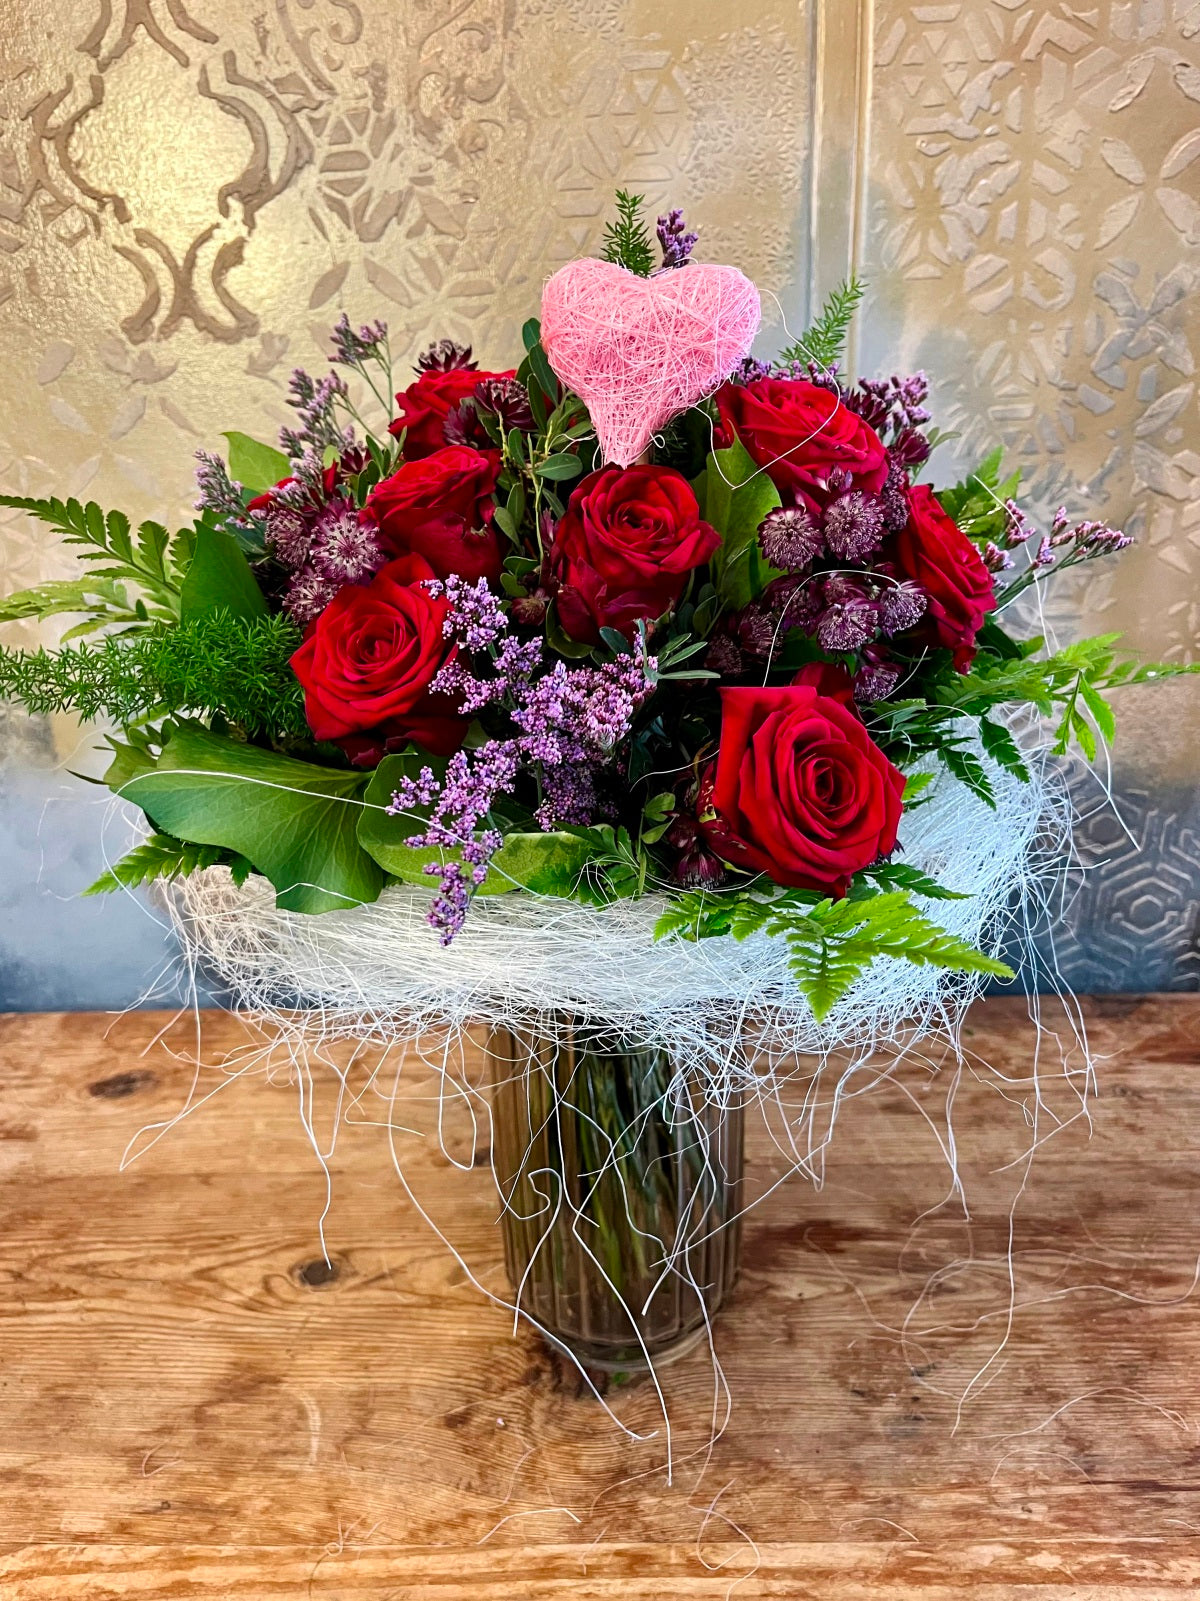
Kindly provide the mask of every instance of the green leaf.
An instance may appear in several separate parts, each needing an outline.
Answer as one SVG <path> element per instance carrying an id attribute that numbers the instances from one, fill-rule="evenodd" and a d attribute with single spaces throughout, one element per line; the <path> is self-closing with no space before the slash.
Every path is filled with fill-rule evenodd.
<path id="1" fill-rule="evenodd" d="M 933 781 L 935 774 L 931 772 L 918 772 L 906 775 L 905 784 L 901 799 L 902 807 L 908 807 L 926 790 Z"/>
<path id="2" fill-rule="evenodd" d="M 232 535 L 222 530 L 201 526 L 197 531 L 194 553 L 181 586 L 180 599 L 180 618 L 186 622 L 208 614 L 224 612 L 233 617 L 250 620 L 267 614 L 267 605 L 245 555 Z"/>
<path id="3" fill-rule="evenodd" d="M 556 453 L 548 457 L 533 469 L 538 477 L 554 481 L 571 479 L 582 471 L 582 463 L 578 456 L 568 453 Z"/>
<path id="4" fill-rule="evenodd" d="M 154 770 L 133 775 L 117 786 L 117 792 L 141 806 L 158 831 L 193 843 L 221 846 L 244 857 L 275 886 L 279 908 L 314 913 L 375 901 L 385 881 L 381 868 L 358 844 L 357 829 L 367 774 L 319 767 L 216 735 L 191 724 L 174 729 Z"/>
<path id="5" fill-rule="evenodd" d="M 237 431 L 228 431 L 223 434 L 229 445 L 229 471 L 231 477 L 254 495 L 260 494 L 291 475 L 291 466 L 288 457 L 278 450 Z"/>
<path id="6" fill-rule="evenodd" d="M 713 580 L 718 593 L 731 609 L 740 609 L 751 601 L 773 572 L 762 559 L 758 549 L 758 529 L 768 512 L 781 504 L 780 495 L 768 476 L 756 465 L 738 440 L 731 447 L 713 452 L 707 461 L 704 491 L 704 517 L 722 536 L 722 542 L 713 559 Z"/>
<path id="7" fill-rule="evenodd" d="M 252 866 L 245 858 L 232 854 L 221 847 L 193 844 L 162 834 L 154 833 L 127 853 L 81 894 L 89 896 L 138 887 L 158 879 L 174 880 L 205 868 L 222 864 L 230 866 L 236 884 L 241 885 L 249 875 Z"/>

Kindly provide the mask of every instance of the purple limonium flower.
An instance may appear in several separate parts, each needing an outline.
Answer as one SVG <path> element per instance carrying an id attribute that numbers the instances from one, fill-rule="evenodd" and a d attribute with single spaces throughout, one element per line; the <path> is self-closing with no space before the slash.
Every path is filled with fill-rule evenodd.
<path id="1" fill-rule="evenodd" d="M 239 526 L 248 526 L 250 520 L 246 516 L 242 499 L 243 486 L 231 478 L 226 462 L 217 454 L 199 449 L 196 453 L 197 467 L 196 472 L 197 498 L 194 504 L 197 511 L 212 513 L 225 522 L 232 522 Z"/>
<path id="2" fill-rule="evenodd" d="M 764 556 L 770 565 L 785 572 L 799 572 L 807 569 L 813 560 L 821 553 L 823 544 L 820 530 L 807 508 L 799 507 L 778 507 L 767 514 L 759 529 L 759 541 Z"/>
<path id="3" fill-rule="evenodd" d="M 503 610 L 501 599 L 491 591 L 485 577 L 472 582 L 452 573 L 445 580 L 431 579 L 426 581 L 426 588 L 436 597 L 444 596 L 451 604 L 442 627 L 445 638 L 457 638 L 469 651 L 478 652 L 495 643 L 508 627 L 508 620 Z"/>
<path id="4" fill-rule="evenodd" d="M 877 498 L 858 490 L 853 490 L 831 502 L 825 510 L 823 522 L 824 539 L 830 551 L 842 560 L 863 561 L 879 547 L 884 533 L 884 511 Z"/>
<path id="5" fill-rule="evenodd" d="M 886 531 L 892 533 L 901 531 L 908 521 L 909 511 L 907 492 L 909 482 L 907 474 L 899 464 L 889 459 L 888 476 L 878 499 L 882 512 Z"/>
<path id="6" fill-rule="evenodd" d="M 698 233 L 687 230 L 681 209 L 674 208 L 665 215 L 658 217 L 656 231 L 662 254 L 662 270 L 684 267 L 698 241 Z"/>
<path id="7" fill-rule="evenodd" d="M 1005 520 L 1004 543 L 1006 548 L 1012 549 L 1025 543 L 1035 531 L 1027 516 L 1015 500 L 1010 498 L 1004 502 Z"/>
<path id="8" fill-rule="evenodd" d="M 992 573 L 1001 572 L 1012 568 L 1014 564 L 1013 556 L 990 540 L 985 543 L 982 555 L 985 567 Z"/>
<path id="9" fill-rule="evenodd" d="M 388 328 L 386 323 L 380 320 L 368 325 L 362 325 L 356 332 L 352 327 L 347 313 L 343 310 L 330 335 L 333 346 L 332 360 L 338 364 L 354 367 L 360 366 L 369 360 L 378 359 L 387 342 Z"/>
<path id="10" fill-rule="evenodd" d="M 288 403 L 298 412 L 300 426 L 296 429 L 284 428 L 280 434 L 281 447 L 289 457 L 298 457 L 311 450 L 319 454 L 331 447 L 340 453 L 353 444 L 352 431 L 337 424 L 336 406 L 348 398 L 348 387 L 341 375 L 330 372 L 316 380 L 303 369 L 296 368 L 289 379 Z"/>
<path id="11" fill-rule="evenodd" d="M 1099 521 L 1088 521 L 1079 523 L 1073 530 L 1072 535 L 1076 548 L 1082 555 L 1083 559 L 1118 553 L 1133 544 L 1133 536 Z"/>

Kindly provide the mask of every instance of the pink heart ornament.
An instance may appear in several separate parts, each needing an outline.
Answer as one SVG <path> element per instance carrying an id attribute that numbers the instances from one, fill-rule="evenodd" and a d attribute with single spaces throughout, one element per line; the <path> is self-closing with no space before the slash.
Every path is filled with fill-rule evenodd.
<path id="1" fill-rule="evenodd" d="M 557 377 L 586 403 L 605 459 L 624 467 L 635 461 L 655 435 L 671 418 L 711 393 L 749 353 L 762 316 L 757 287 L 735 267 L 695 262 L 645 279 L 614 263 L 584 257 L 554 272 L 542 290 L 541 343 Z"/>

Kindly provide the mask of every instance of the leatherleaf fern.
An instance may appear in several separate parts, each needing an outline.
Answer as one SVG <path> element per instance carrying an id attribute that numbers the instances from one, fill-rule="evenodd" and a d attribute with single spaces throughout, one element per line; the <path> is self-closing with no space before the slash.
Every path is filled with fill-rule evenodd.
<path id="1" fill-rule="evenodd" d="M 103 716 L 122 726 L 181 712 L 217 717 L 255 737 L 307 737 L 302 693 L 288 660 L 301 641 L 299 630 L 286 617 L 235 618 L 218 611 L 176 624 L 145 627 L 134 633 L 64 647 L 57 651 L 0 649 L 0 700 L 15 701 L 38 714 L 72 711 L 88 722 Z"/>
<path id="2" fill-rule="evenodd" d="M 680 896 L 658 919 L 656 938 L 678 937 L 690 940 L 729 935 L 740 942 L 759 932 L 785 939 L 789 952 L 788 966 L 818 1021 L 822 1021 L 876 958 L 887 957 L 958 971 L 1013 978 L 1012 969 L 934 924 L 911 899 L 913 891 L 940 898 L 956 898 L 916 873 L 909 877 L 891 876 L 881 867 L 873 884 L 860 874 L 846 899 L 837 901 L 802 890 L 786 890 L 770 899 L 763 897 L 761 887 L 724 893 L 693 891 Z M 892 883 L 904 883 L 903 889 L 886 887 Z"/>

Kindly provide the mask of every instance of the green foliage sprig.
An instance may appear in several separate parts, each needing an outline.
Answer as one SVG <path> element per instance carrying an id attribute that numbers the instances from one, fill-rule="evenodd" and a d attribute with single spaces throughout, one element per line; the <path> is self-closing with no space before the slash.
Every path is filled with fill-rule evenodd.
<path id="1" fill-rule="evenodd" d="M 865 284 L 852 274 L 830 294 L 818 318 L 804 334 L 780 352 L 779 363 L 782 367 L 798 363 L 805 366 L 811 363 L 820 368 L 829 368 L 842 358 L 855 313 L 865 293 Z"/>
<path id="2" fill-rule="evenodd" d="M 759 931 L 785 940 L 790 952 L 788 966 L 818 1021 L 823 1021 L 875 958 L 883 956 L 959 971 L 1013 978 L 1012 969 L 934 924 L 912 901 L 909 887 L 881 891 L 859 879 L 847 899 L 836 901 L 793 889 L 766 900 L 749 891 L 720 894 L 695 890 L 682 895 L 662 914 L 655 928 L 656 938 L 673 936 L 694 940 L 728 934 L 740 941 Z"/>
<path id="3" fill-rule="evenodd" d="M 248 621 L 217 612 L 170 626 L 155 626 L 134 634 L 48 651 L 0 650 L 0 700 L 16 701 L 38 714 L 72 710 L 88 722 L 102 716 L 124 726 L 150 717 L 184 712 L 219 717 L 251 735 L 278 738 L 307 736 L 302 692 L 288 661 L 301 641 L 299 630 L 284 616 L 266 616 Z"/>
<path id="4" fill-rule="evenodd" d="M 77 584 L 41 586 L 42 605 L 36 610 L 10 610 L 38 590 L 9 598 L 1 620 L 15 616 L 47 616 L 59 612 L 85 611 L 97 629 L 115 621 L 170 621 L 179 617 L 181 585 L 194 549 L 195 529 L 184 529 L 172 536 L 161 524 L 146 520 L 134 530 L 127 515 L 118 511 L 105 512 L 97 503 L 0 495 L 0 506 L 24 510 L 61 534 L 65 544 L 81 547 L 77 553 L 88 562 L 89 578 Z M 133 582 L 142 592 L 144 612 L 138 612 L 134 603 L 134 619 L 125 615 L 131 605 L 120 585 Z"/>
<path id="5" fill-rule="evenodd" d="M 639 211 L 645 197 L 618 190 L 615 199 L 618 219 L 606 225 L 601 258 L 624 267 L 640 276 L 648 277 L 655 268 L 655 255 L 649 231 L 642 219 Z"/>

